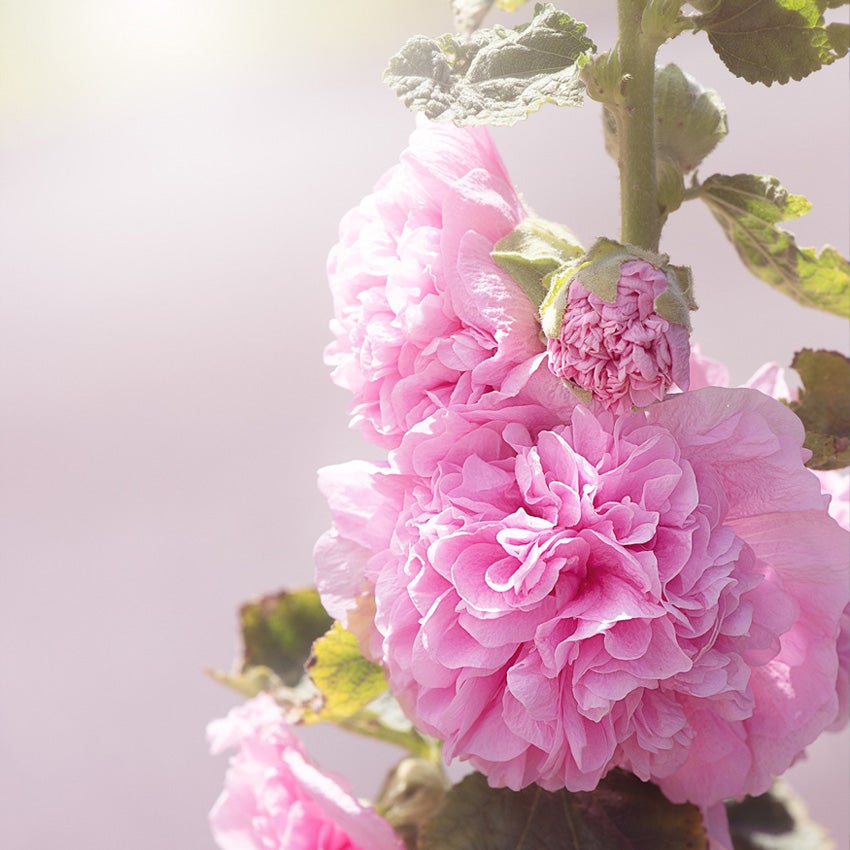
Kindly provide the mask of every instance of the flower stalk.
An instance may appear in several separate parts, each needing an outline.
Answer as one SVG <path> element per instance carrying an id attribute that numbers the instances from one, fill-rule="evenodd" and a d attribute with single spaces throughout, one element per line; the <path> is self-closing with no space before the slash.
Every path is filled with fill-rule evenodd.
<path id="1" fill-rule="evenodd" d="M 649 0 L 618 0 L 619 56 L 623 82 L 622 90 L 623 101 L 616 111 L 620 149 L 619 161 L 621 196 L 621 242 L 653 251 L 658 251 L 662 224 L 658 200 L 656 165 L 654 86 L 655 88 L 655 56 L 660 42 L 653 36 L 644 32 L 642 21 Z"/>

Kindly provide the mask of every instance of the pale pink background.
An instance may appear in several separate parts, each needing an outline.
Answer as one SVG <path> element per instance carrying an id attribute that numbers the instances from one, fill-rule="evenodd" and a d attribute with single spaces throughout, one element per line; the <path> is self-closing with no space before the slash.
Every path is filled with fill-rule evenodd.
<path id="1" fill-rule="evenodd" d="M 346 426 L 346 395 L 332 387 L 322 362 L 330 304 L 322 269 L 340 217 L 395 160 L 414 121 L 379 81 L 387 57 L 415 30 L 437 35 L 451 26 L 445 4 L 395 0 L 313 3 L 223 0 L 35 0 L 0 5 L 0 517 L 0 689 L 0 846 L 7 850 L 211 849 L 205 816 L 221 785 L 225 761 L 207 756 L 203 726 L 238 700 L 200 673 L 204 664 L 228 668 L 236 651 L 235 608 L 250 595 L 311 582 L 311 547 L 329 520 L 314 483 L 317 466 L 373 453 Z M 677 59 L 728 102 L 732 132 L 702 171 L 773 173 L 814 202 L 814 213 L 793 225 L 803 244 L 830 242 L 848 251 L 847 63 L 825 70 L 805 83 L 763 91 L 731 78 L 699 37 L 685 36 L 661 60 Z M 677 263 L 693 264 L 701 307 L 695 329 L 705 351 L 730 363 L 741 381 L 767 358 L 786 363 L 800 346 L 848 348 L 847 324 L 797 307 L 744 272 L 705 209 L 694 206 L 675 216 L 663 246 Z M 545 109 L 521 127 L 495 133 L 516 183 L 539 214 L 568 223 L 585 242 L 617 230 L 616 171 L 601 150 L 597 104 L 580 111 Z M 848 735 L 825 735 L 791 777 L 844 847 L 848 838 Z M 321 763 L 351 775 L 360 794 L 373 794 L 395 752 L 312 729 L 305 739 Z M 612 42 L 613 1 L 563 0 L 604 46 Z"/>

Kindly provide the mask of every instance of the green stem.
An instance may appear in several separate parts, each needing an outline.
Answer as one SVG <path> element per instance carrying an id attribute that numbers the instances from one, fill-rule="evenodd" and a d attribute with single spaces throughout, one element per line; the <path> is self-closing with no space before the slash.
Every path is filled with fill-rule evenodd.
<path id="1" fill-rule="evenodd" d="M 646 38 L 641 29 L 641 19 L 648 0 L 618 0 L 619 42 L 619 56 L 622 73 L 629 76 L 623 88 L 624 104 L 619 108 L 618 133 L 620 141 L 621 233 L 622 242 L 654 251 L 658 251 L 662 224 L 658 201 L 656 169 L 654 89 L 655 75 L 655 57 L 659 44 L 653 39 Z"/>

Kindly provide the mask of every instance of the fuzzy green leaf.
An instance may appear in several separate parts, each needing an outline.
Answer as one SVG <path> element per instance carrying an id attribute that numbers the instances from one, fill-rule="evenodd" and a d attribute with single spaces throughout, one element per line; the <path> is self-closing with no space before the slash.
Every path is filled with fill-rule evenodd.
<path id="1" fill-rule="evenodd" d="M 540 219 L 526 218 L 507 236 L 497 242 L 491 255 L 494 261 L 517 282 L 537 310 L 549 290 L 548 279 L 552 272 L 583 254 L 584 250 L 572 233 L 562 225 Z"/>
<path id="2" fill-rule="evenodd" d="M 548 4 L 537 4 L 532 22 L 509 30 L 499 26 L 478 31 L 465 40 L 447 34 L 436 40 L 415 35 L 390 62 L 384 79 L 410 109 L 423 112 L 429 119 L 450 120 L 457 124 L 514 124 L 547 103 L 565 106 L 580 105 L 584 87 L 578 75 L 594 49 L 593 43 L 584 35 L 586 27 Z"/>
<path id="3" fill-rule="evenodd" d="M 835 846 L 822 828 L 810 820 L 802 801 L 792 793 L 788 787 L 778 782 L 770 791 L 757 797 L 746 797 L 743 801 L 726 803 L 727 811 L 734 850 L 831 850 Z"/>
<path id="4" fill-rule="evenodd" d="M 792 234 L 775 226 L 779 222 L 798 217 L 810 210 L 810 203 L 803 197 L 789 194 L 774 177 L 740 174 L 735 176 L 713 175 L 698 188 L 698 194 L 704 200 L 734 246 L 742 260 L 752 273 L 804 305 L 850 318 L 850 263 L 828 245 L 819 252 L 812 248 L 799 248 Z"/>
<path id="5" fill-rule="evenodd" d="M 356 637 L 336 621 L 329 631 L 314 643 L 313 652 L 307 664 L 308 674 L 323 696 L 322 714 L 324 719 L 331 720 L 348 718 L 356 715 L 389 687 L 381 667 L 363 657 Z"/>
<path id="6" fill-rule="evenodd" d="M 705 30 L 714 49 L 732 73 L 752 83 L 759 82 L 769 86 L 774 82 L 787 83 L 789 79 L 799 80 L 826 65 L 830 64 L 842 55 L 840 44 L 834 45 L 831 40 L 837 34 L 825 26 L 823 15 L 825 3 L 821 0 L 716 0 L 705 13 L 696 19 L 697 28 Z"/>
<path id="7" fill-rule="evenodd" d="M 799 373 L 803 385 L 797 400 L 790 403 L 790 407 L 801 418 L 806 430 L 805 446 L 813 451 L 813 456 L 807 465 L 814 469 L 835 469 L 850 465 L 850 359 L 835 351 L 805 349 L 796 353 L 791 366 Z"/>
<path id="8" fill-rule="evenodd" d="M 683 850 L 706 850 L 707 841 L 698 808 L 688 804 L 676 805 L 669 802 L 656 787 L 620 770 L 614 770 L 591 792 L 548 792 L 534 785 L 519 792 L 490 788 L 482 774 L 472 774 L 448 791 L 443 805 L 427 826 L 419 845 L 420 850 L 573 850 Z"/>

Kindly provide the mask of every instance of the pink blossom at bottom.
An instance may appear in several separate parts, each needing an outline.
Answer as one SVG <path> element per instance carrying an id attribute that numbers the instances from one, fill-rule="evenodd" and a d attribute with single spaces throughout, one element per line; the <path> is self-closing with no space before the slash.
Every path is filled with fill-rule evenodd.
<path id="1" fill-rule="evenodd" d="M 280 709 L 268 695 L 262 694 L 247 703 L 232 710 L 225 718 L 212 722 L 207 729 L 213 754 L 234 748 L 238 752 L 231 758 L 224 790 L 210 812 L 210 822 L 216 843 L 223 850 L 404 850 L 404 845 L 385 820 L 353 798 L 341 780 L 319 770 L 307 759 L 300 743 L 284 720 Z"/>
<path id="2" fill-rule="evenodd" d="M 828 515 L 818 481 L 804 466 L 801 423 L 786 407 L 754 390 L 709 388 L 668 398 L 644 411 L 617 417 L 578 406 L 564 425 L 543 424 L 532 408 L 501 419 L 442 411 L 409 433 L 383 466 L 345 466 L 323 472 L 336 529 L 317 548 L 319 588 L 346 611 L 364 614 L 352 624 L 374 657 L 384 664 L 394 693 L 420 729 L 443 740 L 446 757 L 468 760 L 495 784 L 519 789 L 535 781 L 547 789 L 590 790 L 616 765 L 656 782 L 670 799 L 709 807 L 727 797 L 761 793 L 836 716 L 836 625 L 849 596 L 844 576 L 848 537 Z M 358 605 L 346 598 L 342 551 L 356 557 Z"/>
<path id="3" fill-rule="evenodd" d="M 607 302 L 583 286 L 579 275 L 570 285 L 566 308 L 559 335 L 548 341 L 549 367 L 554 374 L 589 392 L 605 408 L 625 413 L 633 406 L 643 407 L 661 399 L 673 384 L 684 390 L 688 388 L 689 333 L 686 328 L 661 316 L 655 309 L 655 299 L 668 288 L 666 273 L 644 260 L 634 259 L 622 263 L 616 296 L 613 302 Z"/>

